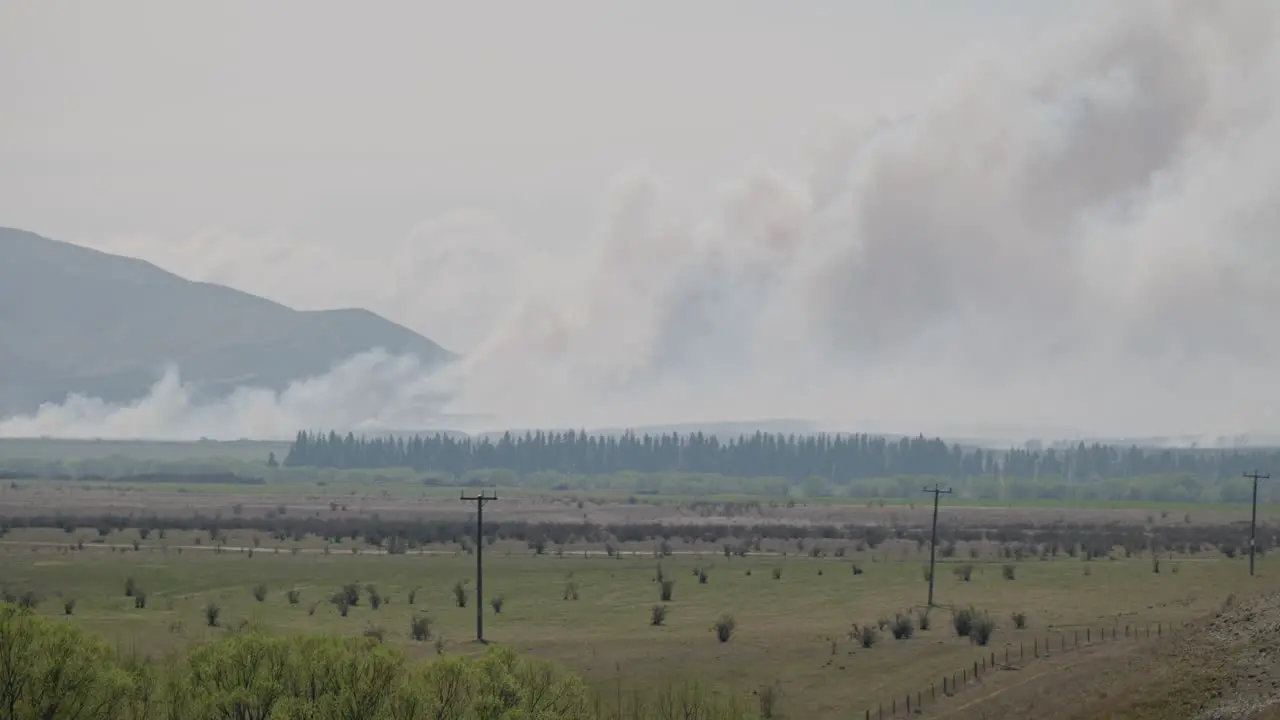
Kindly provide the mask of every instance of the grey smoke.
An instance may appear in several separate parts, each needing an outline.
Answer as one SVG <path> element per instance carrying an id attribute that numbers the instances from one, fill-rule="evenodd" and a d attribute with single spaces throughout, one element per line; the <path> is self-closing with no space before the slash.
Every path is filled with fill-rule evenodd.
<path id="1" fill-rule="evenodd" d="M 1276 318 L 1280 312 L 1280 122 L 1274 88 L 1280 87 L 1277 11 L 1271 4 L 1174 2 L 1129 4 L 1087 35 L 1070 35 L 1033 58 L 1015 57 L 971 68 L 911 115 L 856 122 L 821 146 L 806 177 L 759 173 L 726 189 L 718 207 L 689 211 L 652 178 L 632 178 L 617 188 L 596 231 L 569 257 L 543 257 L 481 217 L 449 220 L 419 229 L 399 257 L 344 258 L 336 251 L 276 249 L 381 279 L 382 291 L 365 301 L 467 355 L 445 374 L 420 378 L 411 362 L 371 355 L 277 395 L 248 389 L 217 407 L 190 407 L 174 375 L 134 406 L 114 409 L 79 398 L 0 425 L 0 433 L 183 435 L 281 434 L 302 427 L 420 426 L 434 417 L 422 399 L 448 392 L 447 412 L 495 414 L 499 425 L 574 426 L 789 416 L 853 428 L 863 421 L 899 422 L 908 431 L 943 423 L 1016 422 L 1075 426 L 1089 433 L 1234 432 L 1279 427 Z M 215 277 L 241 286 L 242 258 Z"/>

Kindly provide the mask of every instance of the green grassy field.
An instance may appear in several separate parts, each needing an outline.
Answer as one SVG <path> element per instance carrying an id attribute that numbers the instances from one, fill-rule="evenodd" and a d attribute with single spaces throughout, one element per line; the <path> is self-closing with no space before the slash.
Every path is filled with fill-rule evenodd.
<path id="1" fill-rule="evenodd" d="M 960 563 L 939 563 L 937 598 L 939 605 L 976 606 L 997 620 L 991 648 L 978 649 L 952 631 L 947 610 L 934 609 L 932 628 L 900 642 L 883 632 L 877 645 L 865 650 L 847 637 L 852 623 L 866 624 L 924 604 L 927 588 L 919 560 L 824 559 L 767 557 L 679 556 L 662 559 L 662 572 L 676 583 L 665 624 L 651 626 L 651 607 L 659 602 L 658 562 L 650 557 L 533 556 L 521 547 L 498 545 L 485 553 L 485 595 L 506 598 L 500 615 L 484 605 L 487 638 L 558 662 L 582 674 L 604 701 L 693 679 L 717 691 L 745 699 L 761 685 L 777 684 L 787 718 L 844 715 L 927 687 L 930 681 L 969 665 L 984 654 L 1036 643 L 1107 627 L 1174 625 L 1212 612 L 1228 593 L 1275 589 L 1279 584 L 1264 559 L 1257 578 L 1247 576 L 1247 561 L 1192 558 L 1165 560 L 1158 575 L 1149 559 L 1083 561 L 1067 558 L 1018 562 L 1014 581 L 1002 578 L 1001 563 L 978 563 L 968 583 L 951 572 Z M 433 655 L 436 647 L 409 638 L 410 618 L 424 613 L 444 640 L 444 652 L 476 653 L 474 601 L 457 608 L 451 587 L 460 580 L 473 590 L 475 558 L 462 553 L 414 556 L 305 552 L 227 552 L 163 549 L 154 538 L 139 551 L 88 546 L 81 551 L 30 545 L 10 539 L 0 547 L 0 584 L 15 594 L 31 590 L 43 597 L 39 612 L 61 616 L 64 597 L 77 599 L 72 619 L 114 641 L 120 651 L 157 657 L 248 623 L 270 631 L 358 634 L 380 626 L 387 641 L 415 655 Z M 342 584 L 374 584 L 389 603 L 374 611 L 365 599 L 344 618 L 328 600 Z M 723 614 L 733 615 L 737 628 L 728 643 L 719 643 L 711 626 Z M 147 595 L 147 608 L 138 610 L 124 592 L 130 576 Z M 207 627 L 204 608 L 212 602 L 221 607 L 220 628 Z M 1011 614 L 1025 611 L 1030 627 L 1014 629 Z M 287 589 L 300 589 L 300 603 L 292 606 L 285 597 Z M 261 583 L 267 587 L 266 601 L 256 601 L 252 590 Z M 699 583 L 695 568 L 708 570 L 708 582 Z M 577 589 L 578 600 L 565 599 L 570 583 Z M 854 576 L 850 562 L 858 562 L 865 572 Z M 413 588 L 418 588 L 415 605 L 407 601 Z"/>

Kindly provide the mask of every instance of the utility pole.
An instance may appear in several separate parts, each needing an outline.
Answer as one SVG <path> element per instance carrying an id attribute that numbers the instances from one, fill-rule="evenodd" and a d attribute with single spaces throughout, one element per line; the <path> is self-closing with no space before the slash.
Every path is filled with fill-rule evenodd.
<path id="1" fill-rule="evenodd" d="M 1257 511 L 1258 481 L 1264 479 L 1270 479 L 1269 474 L 1261 474 L 1256 470 L 1251 473 L 1244 473 L 1243 477 L 1250 479 L 1253 481 L 1249 555 L 1250 564 L 1249 568 L 1251 577 L 1255 575 L 1255 550 L 1256 544 L 1255 540 Z"/>
<path id="2" fill-rule="evenodd" d="M 475 502 L 477 508 L 476 521 L 476 585 L 477 589 L 475 601 L 476 605 L 476 636 L 477 642 L 484 643 L 483 628 L 483 549 L 484 545 L 483 530 L 483 508 L 486 502 L 497 500 L 496 490 L 493 495 L 486 495 L 482 490 L 480 495 L 469 497 L 464 494 L 459 498 L 463 501 Z"/>
<path id="3" fill-rule="evenodd" d="M 930 552 L 930 562 L 928 604 L 929 609 L 934 607 L 934 591 L 936 560 L 936 537 L 939 506 L 939 499 L 941 494 L 950 494 L 954 491 L 949 488 L 945 490 L 941 489 L 936 483 L 934 488 L 924 488 L 922 492 L 932 493 L 934 497 Z"/>

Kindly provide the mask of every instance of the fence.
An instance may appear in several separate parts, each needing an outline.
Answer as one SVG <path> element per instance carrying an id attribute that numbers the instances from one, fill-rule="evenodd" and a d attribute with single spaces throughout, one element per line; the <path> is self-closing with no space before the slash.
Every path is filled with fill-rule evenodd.
<path id="1" fill-rule="evenodd" d="M 899 713 L 910 715 L 923 711 L 927 705 L 935 704 L 941 699 L 955 696 L 974 683 L 980 683 L 989 673 L 1021 668 L 1041 658 L 1103 643 L 1130 640 L 1161 639 L 1172 635 L 1175 626 L 1170 623 L 1158 622 L 1142 626 L 1130 625 L 1094 628 L 1090 627 L 1058 631 L 1055 639 L 1050 635 L 1031 638 L 1030 648 L 1025 640 L 1018 640 L 1015 649 L 1013 641 L 1006 642 L 1002 649 L 983 648 L 983 654 L 971 664 L 938 680 L 929 682 L 928 688 L 891 699 L 888 703 L 879 703 L 875 708 L 865 708 L 864 720 L 882 720 L 900 717 Z M 1013 631 L 1025 636 L 1025 631 Z M 1184 622 L 1178 629 L 1186 627 Z"/>

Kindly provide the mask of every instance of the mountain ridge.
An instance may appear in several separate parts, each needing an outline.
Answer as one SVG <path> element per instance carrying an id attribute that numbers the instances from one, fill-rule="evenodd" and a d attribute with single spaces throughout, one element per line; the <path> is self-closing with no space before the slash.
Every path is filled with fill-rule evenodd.
<path id="1" fill-rule="evenodd" d="M 0 416 L 33 412 L 41 403 L 63 401 L 70 392 L 124 403 L 144 396 L 169 365 L 179 366 L 183 379 L 215 397 L 245 384 L 281 390 L 292 381 L 325 373 L 338 363 L 361 352 L 380 349 L 395 355 L 413 355 L 429 367 L 455 360 L 456 355 L 416 332 L 365 309 L 297 310 L 265 298 L 222 285 L 186 279 L 144 260 L 99 251 L 12 228 L 0 227 Z"/>

